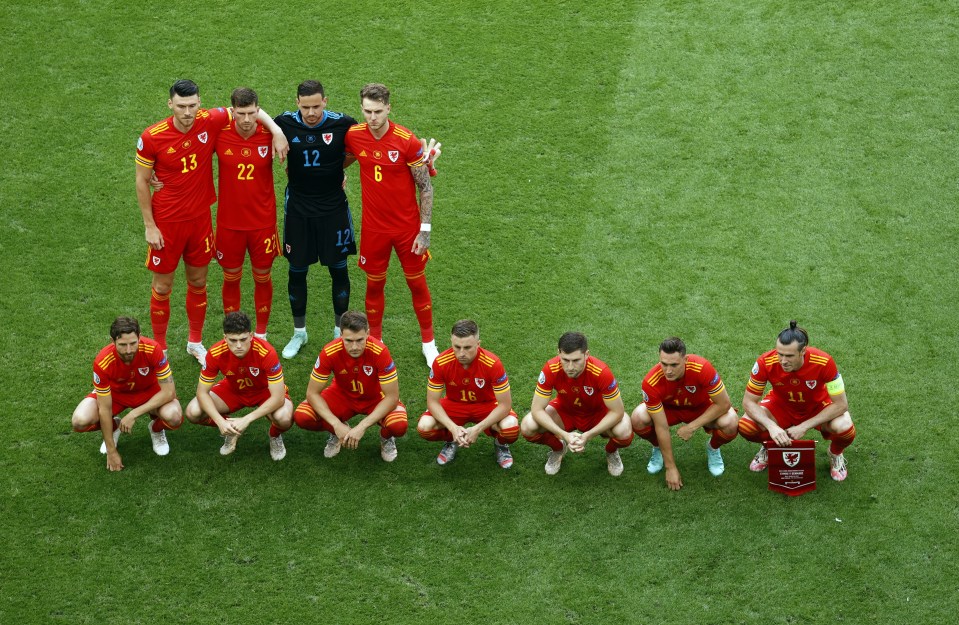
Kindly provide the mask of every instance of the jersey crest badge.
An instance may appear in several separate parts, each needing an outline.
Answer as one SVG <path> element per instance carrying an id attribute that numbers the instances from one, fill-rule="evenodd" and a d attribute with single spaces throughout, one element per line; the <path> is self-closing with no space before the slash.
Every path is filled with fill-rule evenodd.
<path id="1" fill-rule="evenodd" d="M 592 396 L 594 392 L 594 388 L 590 386 L 584 386 L 583 389 L 587 396 Z"/>
<path id="2" fill-rule="evenodd" d="M 138 373 L 139 371 L 140 375 L 144 376 L 148 375 L 150 371 L 149 367 L 140 367 L 142 368 L 138 368 Z"/>
<path id="3" fill-rule="evenodd" d="M 200 142 L 204 144 L 206 144 L 208 140 L 208 134 L 205 130 L 204 132 L 199 134 L 197 137 Z"/>
<path id="4" fill-rule="evenodd" d="M 141 150 L 142 151 L 144 146 L 143 141 L 141 136 L 137 141 L 137 150 Z"/>
<path id="5" fill-rule="evenodd" d="M 479 378 L 474 378 L 474 382 L 477 387 L 481 389 L 485 386 L 485 379 Z"/>
<path id="6" fill-rule="evenodd" d="M 223 254 L 221 250 L 217 250 L 216 255 L 219 260 L 222 260 L 223 258 Z"/>
<path id="7" fill-rule="evenodd" d="M 388 150 L 388 156 L 391 162 L 396 163 L 399 157 L 399 151 L 394 150 L 390 150 L 389 152 Z"/>
<path id="8" fill-rule="evenodd" d="M 160 264 L 161 260 L 160 258 L 156 256 L 152 256 L 152 262 L 154 266 L 158 266 Z"/>
<path id="9" fill-rule="evenodd" d="M 364 373 L 368 376 L 371 376 L 373 373 L 373 367 L 369 365 L 364 365 L 363 368 Z"/>
<path id="10" fill-rule="evenodd" d="M 325 144 L 330 145 L 332 141 L 333 137 L 333 133 L 323 133 L 322 135 L 322 139 Z"/>
<path id="11" fill-rule="evenodd" d="M 186 140 L 183 142 L 181 147 L 184 149 L 188 149 L 191 147 L 192 143 L 191 141 L 187 140 Z"/>
<path id="12" fill-rule="evenodd" d="M 360 263 L 361 265 L 365 265 L 367 261 L 365 256 L 361 255 L 360 258 Z"/>
<path id="13" fill-rule="evenodd" d="M 752 374 L 754 375 L 758 375 L 759 371 L 759 365 L 758 360 L 754 365 L 752 369 Z"/>
<path id="14" fill-rule="evenodd" d="M 685 386 L 684 388 L 688 393 L 693 394 L 696 392 L 697 387 L 695 386 Z"/>
<path id="15" fill-rule="evenodd" d="M 805 382 L 807 387 L 812 390 L 813 388 L 814 390 L 817 385 L 817 381 L 815 380 L 808 380 Z"/>
<path id="16" fill-rule="evenodd" d="M 541 371 L 538 378 L 538 382 L 540 385 L 545 384 L 546 380 L 546 378 L 545 373 Z"/>
<path id="17" fill-rule="evenodd" d="M 372 152 L 373 158 L 378 160 L 382 158 L 382 154 L 379 150 L 375 150 Z"/>
<path id="18" fill-rule="evenodd" d="M 306 138 L 307 143 L 313 143 L 316 141 L 316 137 L 313 135 L 308 135 Z"/>
<path id="19" fill-rule="evenodd" d="M 800 457 L 800 452 L 785 452 L 782 457 L 785 464 L 789 467 L 795 467 L 799 463 Z"/>
<path id="20" fill-rule="evenodd" d="M 250 367 L 248 369 L 251 375 L 256 376 L 258 376 L 260 371 L 259 368 L 255 367 Z"/>
<path id="21" fill-rule="evenodd" d="M 260 157 L 265 158 L 268 156 L 269 152 L 269 146 L 258 146 L 258 153 Z"/>

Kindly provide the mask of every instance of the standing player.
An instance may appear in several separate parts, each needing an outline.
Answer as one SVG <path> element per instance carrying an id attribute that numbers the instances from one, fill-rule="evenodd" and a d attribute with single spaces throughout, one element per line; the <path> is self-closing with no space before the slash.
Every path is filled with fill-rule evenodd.
<path id="1" fill-rule="evenodd" d="M 337 455 L 342 447 L 355 450 L 367 429 L 375 424 L 379 424 L 381 456 L 385 462 L 392 462 L 397 456 L 395 438 L 404 436 L 409 425 L 406 408 L 399 400 L 397 369 L 388 349 L 381 341 L 370 336 L 368 320 L 364 314 L 356 311 L 347 311 L 340 317 L 342 336 L 330 342 L 320 352 L 313 370 L 304 401 L 299 404 L 294 415 L 295 423 L 301 428 L 314 431 L 324 430 L 330 433 L 324 452 L 324 457 L 331 458 Z M 366 415 L 352 428 L 348 422 L 355 415 Z"/>
<path id="2" fill-rule="evenodd" d="M 698 355 L 687 355 L 685 342 L 675 336 L 664 340 L 659 347 L 660 362 L 647 373 L 642 384 L 644 402 L 633 411 L 631 419 L 634 432 L 651 443 L 654 448 L 646 470 L 653 475 L 666 467 L 665 482 L 670 490 L 679 490 L 683 485 L 681 476 L 674 459 L 669 428 L 681 422 L 677 434 L 684 441 L 689 441 L 700 427 L 711 432 L 711 437 L 706 444 L 708 470 L 715 477 L 725 472 L 720 447 L 736 438 L 738 418 L 719 375 L 709 361 Z"/>
<path id="3" fill-rule="evenodd" d="M 137 320 L 129 317 L 116 317 L 110 328 L 111 344 L 103 348 L 94 359 L 93 368 L 94 390 L 79 403 L 72 416 L 72 428 L 78 432 L 101 430 L 103 441 L 100 450 L 107 455 L 107 468 L 112 471 L 119 471 L 124 467 L 116 445 L 121 431 L 131 433 L 137 419 L 147 413 L 152 420 L 148 427 L 153 448 L 157 455 L 164 456 L 170 452 L 164 431 L 178 429 L 182 422 L 182 409 L 177 399 L 172 373 L 166 357 L 156 341 L 140 335 L 140 327 Z M 121 421 L 115 417 L 126 408 L 128 412 Z"/>
<path id="4" fill-rule="evenodd" d="M 418 420 L 417 431 L 422 438 L 432 441 L 446 441 L 437 457 L 437 464 L 444 465 L 454 460 L 458 447 L 470 447 L 482 433 L 494 438 L 494 452 L 497 463 L 504 469 L 510 468 L 514 462 L 508 445 L 517 440 L 519 432 L 518 417 L 513 410 L 509 381 L 500 359 L 493 353 L 480 347 L 479 330 L 475 320 L 462 320 L 455 323 L 451 332 L 451 348 L 441 353 L 434 361 L 430 371 L 427 390 L 427 410 Z"/>
<path id="5" fill-rule="evenodd" d="M 169 298 L 177 265 L 182 257 L 188 283 L 186 305 L 189 328 L 187 351 L 203 364 L 206 352 L 201 342 L 207 304 L 206 284 L 208 265 L 214 251 L 214 243 L 210 207 L 216 200 L 212 172 L 212 156 L 219 133 L 232 119 L 227 108 L 201 109 L 198 86 L 190 80 L 178 80 L 172 85 L 168 103 L 172 116 L 147 128 L 138 139 L 136 155 L 136 192 L 145 228 L 145 237 L 149 247 L 145 266 L 153 272 L 150 306 L 153 334 L 163 350 L 167 350 L 166 337 L 170 311 Z M 282 161 L 288 147 L 282 134 L 266 113 L 261 111 L 257 118 L 273 132 L 275 151 Z M 154 174 L 164 184 L 151 196 L 150 181 Z"/>
<path id="6" fill-rule="evenodd" d="M 212 346 L 207 356 L 206 364 L 201 372 L 196 397 L 187 405 L 186 416 L 193 423 L 218 428 L 225 441 L 220 450 L 221 455 L 230 455 L 235 449 L 239 438 L 255 420 L 265 416 L 272 423 L 269 430 L 271 458 L 275 461 L 282 460 L 286 454 L 282 433 L 292 426 L 292 403 L 286 392 L 283 371 L 274 348 L 267 342 L 251 334 L 251 321 L 244 312 L 237 311 L 226 314 L 223 324 L 224 339 Z M 254 407 L 245 417 L 223 417 L 244 407 Z M 224 379 L 214 384 L 218 373 L 223 373 Z"/>
<path id="7" fill-rule="evenodd" d="M 412 302 L 420 328 L 425 358 L 430 366 L 438 354 L 434 338 L 431 295 L 425 276 L 429 253 L 433 199 L 429 170 L 431 162 L 421 143 L 410 130 L 390 121 L 390 93 L 385 85 L 368 83 L 360 92 L 362 112 L 366 121 L 350 129 L 346 137 L 346 146 L 349 162 L 354 158 L 360 163 L 362 194 L 362 231 L 359 266 L 367 273 L 365 308 L 370 321 L 372 337 L 381 338 L 385 303 L 385 284 L 391 253 L 395 249 L 412 295 Z"/>
<path id="8" fill-rule="evenodd" d="M 618 449 L 628 447 L 634 437 L 615 378 L 607 365 L 589 354 L 587 339 L 582 333 L 568 332 L 559 337 L 558 355 L 545 364 L 539 376 L 530 412 L 521 422 L 521 430 L 524 437 L 531 442 L 550 446 L 545 472 L 550 476 L 558 473 L 567 450 L 582 452 L 589 440 L 597 436 L 607 437 L 606 452 L 609 473 L 614 476 L 621 475 L 624 468 Z M 554 390 L 557 398 L 551 400 Z"/>
<path id="9" fill-rule="evenodd" d="M 273 287 L 271 272 L 273 261 L 280 254 L 277 230 L 276 202 L 271 152 L 272 134 L 256 120 L 259 110 L 257 93 L 251 89 L 241 87 L 232 91 L 233 120 L 223 131 L 216 142 L 219 199 L 216 217 L 216 257 L 224 272 L 222 297 L 224 314 L 240 310 L 243 258 L 249 250 L 254 283 L 255 335 L 265 340 L 272 305 Z"/>
<path id="10" fill-rule="evenodd" d="M 792 440 L 800 439 L 812 428 L 819 430 L 824 438 L 830 441 L 829 454 L 832 480 L 841 481 L 847 477 L 847 467 L 843 452 L 854 440 L 856 431 L 850 415 L 843 380 L 832 357 L 821 350 L 808 346 L 808 333 L 791 320 L 790 325 L 778 335 L 775 349 L 762 354 L 754 365 L 743 400 L 744 415 L 739 422 L 739 432 L 745 439 L 762 444 L 764 440 L 771 440 L 780 445 L 789 446 Z M 749 467 L 753 471 L 763 471 L 768 467 L 767 449 L 762 445 Z M 771 391 L 762 398 L 767 383 L 771 384 Z"/>
<path id="11" fill-rule="evenodd" d="M 344 189 L 344 138 L 348 128 L 357 122 L 350 116 L 326 110 L 327 100 L 322 84 L 314 80 L 306 80 L 297 87 L 297 111 L 284 113 L 275 119 L 289 141 L 291 146 L 285 202 L 284 253 L 289 263 L 288 290 L 294 325 L 294 334 L 281 353 L 285 359 L 293 358 L 308 341 L 306 326 L 307 300 L 307 277 L 309 266 L 318 262 L 327 267 L 331 278 L 332 302 L 334 317 L 334 338 L 339 337 L 341 316 L 349 306 L 350 290 L 347 257 L 357 252 L 351 214 Z"/>

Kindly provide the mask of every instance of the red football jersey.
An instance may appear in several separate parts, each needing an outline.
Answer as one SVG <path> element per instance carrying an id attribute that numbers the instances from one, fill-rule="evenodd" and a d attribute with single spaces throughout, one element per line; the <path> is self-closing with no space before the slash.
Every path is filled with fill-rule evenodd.
<path id="1" fill-rule="evenodd" d="M 555 389 L 559 403 L 559 407 L 563 414 L 573 417 L 579 416 L 588 417 L 607 410 L 605 401 L 617 399 L 620 395 L 617 381 L 606 364 L 593 356 L 588 357 L 584 371 L 575 379 L 569 378 L 562 367 L 559 356 L 547 361 L 540 373 L 535 391 L 536 395 L 549 399 Z"/>
<path id="2" fill-rule="evenodd" d="M 253 336 L 250 351 L 240 360 L 230 351 L 225 339 L 218 342 L 211 347 L 206 356 L 205 365 L 200 374 L 200 383 L 211 387 L 215 382 L 218 373 L 222 373 L 231 390 L 238 395 L 254 395 L 266 389 L 270 385 L 284 382 L 283 372 L 275 350 L 269 343 Z"/>
<path id="3" fill-rule="evenodd" d="M 510 387 L 508 378 L 500 359 L 493 353 L 480 347 L 477 356 L 468 368 L 464 368 L 456 359 L 452 348 L 446 350 L 437 356 L 430 371 L 428 382 L 428 391 L 441 392 L 445 389 L 447 400 L 464 404 L 497 402 L 496 395 L 509 391 Z"/>
<path id="4" fill-rule="evenodd" d="M 827 385 L 840 378 L 836 365 L 831 356 L 823 351 L 812 347 L 807 347 L 803 365 L 797 372 L 784 372 L 775 349 L 761 355 L 754 365 L 746 390 L 753 395 L 762 396 L 767 383 L 771 384 L 770 394 L 781 400 L 793 405 L 798 410 L 808 410 L 814 406 L 825 407 L 831 403 Z M 843 393 L 840 383 L 840 388 L 835 394 Z"/>
<path id="5" fill-rule="evenodd" d="M 215 144 L 218 163 L 218 184 L 219 200 L 216 217 L 217 226 L 233 230 L 256 230 L 276 226 L 277 217 L 272 158 L 272 134 L 259 123 L 253 135 L 246 140 L 236 131 L 236 121 L 232 120 L 222 131 Z"/>
<path id="6" fill-rule="evenodd" d="M 310 378 L 325 385 L 333 377 L 332 384 L 348 395 L 352 399 L 359 402 L 377 401 L 384 396 L 381 390 L 381 385 L 396 381 L 398 377 L 396 366 L 387 347 L 379 340 L 369 336 L 364 353 L 358 358 L 351 357 L 345 348 L 341 339 L 336 339 L 327 344 L 320 352 Z"/>
<path id="7" fill-rule="evenodd" d="M 152 339 L 141 336 L 137 352 L 131 365 L 126 365 L 119 356 L 113 343 L 109 344 L 100 351 L 94 360 L 93 367 L 93 380 L 95 392 L 100 396 L 146 394 L 154 394 L 160 391 L 159 380 L 164 380 L 172 375 L 168 361 L 158 343 Z"/>
<path id="8" fill-rule="evenodd" d="M 135 160 L 138 166 L 152 168 L 165 186 L 152 194 L 152 205 L 155 222 L 185 221 L 203 216 L 216 201 L 212 170 L 212 158 L 216 141 L 221 131 L 233 117 L 226 108 L 211 109 L 199 109 L 191 129 L 185 135 L 175 128 L 172 116 L 146 129 L 138 140 Z"/>
<path id="9" fill-rule="evenodd" d="M 382 138 L 375 140 L 366 123 L 354 125 L 346 132 L 345 145 L 347 154 L 355 156 L 359 164 L 362 193 L 362 232 L 400 233 L 418 232 L 420 228 L 420 215 L 415 183 L 410 168 L 422 165 L 424 161 L 423 149 L 419 139 L 408 129 L 390 121 L 388 130 Z"/>
<path id="10" fill-rule="evenodd" d="M 655 365 L 648 373 L 642 383 L 643 400 L 649 412 L 658 412 L 665 407 L 671 409 L 694 409 L 712 403 L 712 398 L 724 390 L 724 385 L 719 375 L 708 360 L 698 355 L 688 354 L 684 376 L 680 380 L 674 381 L 667 380 L 660 365 Z"/>

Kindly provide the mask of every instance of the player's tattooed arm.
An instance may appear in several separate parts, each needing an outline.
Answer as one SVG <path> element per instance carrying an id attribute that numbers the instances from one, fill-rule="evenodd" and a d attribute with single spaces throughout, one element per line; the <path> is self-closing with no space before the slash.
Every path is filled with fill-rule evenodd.
<path id="1" fill-rule="evenodd" d="M 433 189 L 427 167 L 423 165 L 411 169 L 415 184 L 419 192 L 419 198 L 420 220 L 422 224 L 431 224 L 432 220 L 433 200 Z M 417 254 L 423 254 L 429 249 L 431 231 L 421 231 L 414 242 L 413 252 Z"/>

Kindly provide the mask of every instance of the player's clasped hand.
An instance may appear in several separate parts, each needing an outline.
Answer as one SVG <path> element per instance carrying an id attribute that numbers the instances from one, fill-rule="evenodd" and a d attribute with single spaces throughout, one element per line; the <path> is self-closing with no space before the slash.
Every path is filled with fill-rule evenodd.
<path id="1" fill-rule="evenodd" d="M 218 425 L 219 430 L 221 435 L 225 436 L 230 435 L 239 435 L 243 433 L 237 429 L 231 419 L 225 419 L 222 425 Z"/>
<path id="2" fill-rule="evenodd" d="M 569 434 L 569 438 L 567 442 L 570 451 L 577 453 L 583 452 L 585 448 L 587 441 L 580 432 L 573 432 Z"/>

